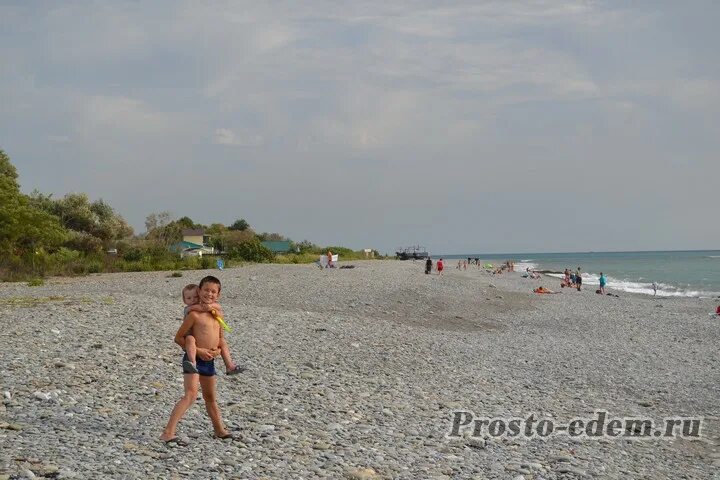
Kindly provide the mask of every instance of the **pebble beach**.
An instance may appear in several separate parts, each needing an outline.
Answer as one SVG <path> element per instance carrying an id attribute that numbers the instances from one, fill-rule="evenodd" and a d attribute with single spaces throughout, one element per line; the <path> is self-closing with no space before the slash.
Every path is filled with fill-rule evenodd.
<path id="1" fill-rule="evenodd" d="M 496 275 L 471 267 L 463 271 L 447 266 L 444 275 L 424 275 L 424 261 L 353 261 L 354 269 L 320 269 L 313 265 L 251 265 L 223 270 L 185 271 L 179 279 L 166 272 L 103 274 L 77 278 L 52 278 L 33 288 L 24 283 L 0 283 L 0 370 L 0 478 L 157 479 L 534 479 L 720 479 L 720 319 L 709 316 L 719 299 L 663 298 L 617 292 L 619 297 L 596 295 L 593 286 L 580 291 L 560 289 L 558 278 L 525 279 L 519 271 Z M 172 342 L 182 315 L 181 288 L 211 273 L 222 280 L 221 303 L 232 331 L 227 337 L 234 359 L 248 371 L 227 377 L 218 358 L 218 400 L 224 420 L 235 440 L 215 440 L 201 398 L 177 428 L 182 444 L 166 444 L 158 439 L 173 406 L 182 394 L 181 349 Z M 617 417 L 702 417 L 702 435 L 697 438 L 649 439 L 606 438 L 592 439 L 553 435 L 540 439 L 473 436 L 449 437 L 454 412 L 460 409 L 488 417 L 526 417 L 531 414 L 563 423 L 602 409 Z M 537 296 L 531 290 L 541 285 L 563 293 Z"/>

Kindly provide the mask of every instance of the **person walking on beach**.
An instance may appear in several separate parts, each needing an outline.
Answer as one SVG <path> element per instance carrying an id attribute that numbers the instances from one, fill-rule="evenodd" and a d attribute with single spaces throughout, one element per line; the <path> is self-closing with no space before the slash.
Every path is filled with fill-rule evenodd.
<path id="1" fill-rule="evenodd" d="M 160 439 L 167 443 L 180 443 L 176 435 L 176 429 L 179 422 L 187 411 L 195 402 L 199 387 L 201 388 L 206 410 L 213 426 L 215 437 L 222 439 L 231 439 L 232 435 L 225 427 L 221 418 L 221 413 L 216 398 L 216 376 L 214 359 L 221 354 L 219 346 L 222 336 L 222 330 L 219 323 L 210 312 L 190 311 L 175 335 L 175 342 L 184 348 L 186 335 L 192 330 L 197 346 L 197 367 L 198 373 L 189 373 L 183 372 L 184 393 L 182 398 L 175 405 Z M 199 292 L 200 302 L 206 305 L 216 303 L 220 296 L 221 286 L 220 280 L 212 276 L 205 276 L 199 284 Z"/>
<path id="2" fill-rule="evenodd" d="M 606 278 L 603 273 L 602 271 L 600 274 L 599 282 L 600 286 L 600 293 L 604 295 L 606 293 L 605 291 L 605 287 L 607 282 Z"/>
<path id="3" fill-rule="evenodd" d="M 658 286 L 656 282 L 654 282 L 653 281 L 652 286 L 654 292 L 654 296 L 658 295 L 657 294 L 657 292 Z"/>
<path id="4" fill-rule="evenodd" d="M 425 274 L 430 274 L 432 270 L 432 261 L 430 257 L 428 257 L 426 261 L 425 268 Z"/>
<path id="5" fill-rule="evenodd" d="M 442 276 L 444 267 L 443 260 L 441 257 L 437 262 L 436 265 L 437 270 L 439 275 Z"/>

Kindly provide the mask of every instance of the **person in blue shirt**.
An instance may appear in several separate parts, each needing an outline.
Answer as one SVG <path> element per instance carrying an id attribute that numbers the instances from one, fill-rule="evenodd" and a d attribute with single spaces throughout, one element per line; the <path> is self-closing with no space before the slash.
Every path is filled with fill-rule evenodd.
<path id="1" fill-rule="evenodd" d="M 600 286 L 600 292 L 601 294 L 605 294 L 605 287 L 607 282 L 606 278 L 602 272 L 601 271 L 599 280 Z"/>

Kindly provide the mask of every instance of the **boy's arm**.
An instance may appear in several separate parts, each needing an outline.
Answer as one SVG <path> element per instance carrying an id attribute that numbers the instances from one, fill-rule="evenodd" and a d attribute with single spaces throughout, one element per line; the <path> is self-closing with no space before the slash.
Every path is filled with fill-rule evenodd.
<path id="1" fill-rule="evenodd" d="M 185 316 L 185 317 L 175 336 L 174 341 L 180 346 L 184 349 L 185 347 L 185 337 L 192 329 L 195 320 L 195 316 L 189 314 Z"/>
<path id="2" fill-rule="evenodd" d="M 224 313 L 222 308 L 219 303 L 214 303 L 208 305 L 209 308 L 215 310 L 218 316 L 223 317 L 224 317 Z"/>
<path id="3" fill-rule="evenodd" d="M 186 307 L 186 312 L 196 311 L 197 312 L 204 312 L 206 311 L 205 307 L 201 304 L 194 304 Z"/>

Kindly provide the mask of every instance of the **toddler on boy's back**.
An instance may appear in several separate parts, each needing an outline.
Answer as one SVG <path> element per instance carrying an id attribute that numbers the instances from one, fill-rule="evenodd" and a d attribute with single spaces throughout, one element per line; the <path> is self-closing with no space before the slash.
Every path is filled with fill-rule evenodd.
<path id="1" fill-rule="evenodd" d="M 201 312 L 211 312 L 214 310 L 216 315 L 222 318 L 223 314 L 221 306 L 217 303 L 206 304 L 200 303 L 198 286 L 194 284 L 189 284 L 183 288 L 182 293 L 183 302 L 186 306 L 183 313 L 183 319 L 192 311 Z M 185 337 L 185 349 L 188 359 L 183 361 L 183 369 L 185 373 L 191 373 L 195 374 L 199 373 L 197 369 L 197 347 L 195 339 L 191 330 Z M 219 347 L 221 355 L 226 367 L 226 375 L 234 375 L 243 372 L 245 369 L 234 364 L 225 338 L 221 335 Z"/>

